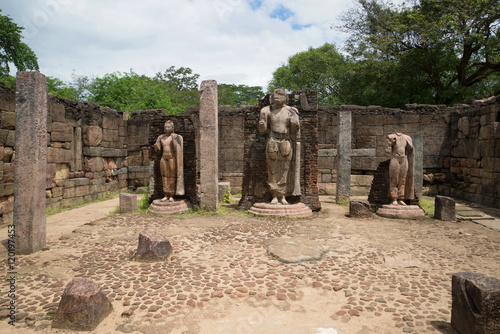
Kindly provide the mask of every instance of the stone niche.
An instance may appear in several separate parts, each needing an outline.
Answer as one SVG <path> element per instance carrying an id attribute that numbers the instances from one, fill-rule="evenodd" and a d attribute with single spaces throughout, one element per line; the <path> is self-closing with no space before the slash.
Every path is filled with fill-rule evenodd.
<path id="1" fill-rule="evenodd" d="M 288 95 L 288 105 L 299 109 L 300 124 L 301 160 L 300 172 L 301 196 L 286 197 L 290 204 L 301 202 L 308 206 L 313 211 L 319 211 L 321 207 L 317 182 L 318 174 L 318 121 L 317 92 L 301 92 Z M 259 105 L 250 107 L 245 111 L 244 134 L 244 172 L 242 188 L 242 197 L 237 208 L 245 210 L 249 209 L 255 202 L 271 202 L 271 197 L 269 187 L 267 183 L 266 146 L 267 136 L 260 134 L 258 128 L 260 110 L 269 104 L 269 94 L 263 100 L 259 101 Z"/>
<path id="2" fill-rule="evenodd" d="M 197 192 L 197 169 L 196 125 L 196 115 L 192 112 L 188 112 L 174 116 L 165 114 L 163 110 L 155 111 L 149 111 L 153 116 L 150 126 L 149 136 L 150 160 L 154 161 L 153 174 L 154 172 L 154 189 L 150 196 L 150 202 L 156 199 L 160 199 L 164 197 L 160 169 L 160 156 L 154 152 L 153 146 L 158 136 L 164 133 L 164 124 L 167 120 L 171 120 L 174 124 L 174 132 L 183 136 L 183 151 L 184 177 L 185 195 L 179 198 L 187 201 L 189 206 L 195 205 L 199 205 L 199 198 Z"/>

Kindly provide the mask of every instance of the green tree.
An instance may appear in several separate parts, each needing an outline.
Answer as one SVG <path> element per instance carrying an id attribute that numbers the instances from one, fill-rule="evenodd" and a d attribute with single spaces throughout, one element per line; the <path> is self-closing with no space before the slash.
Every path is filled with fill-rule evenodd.
<path id="1" fill-rule="evenodd" d="M 15 23 L 12 20 L 9 16 L 0 15 L 0 79 L 8 78 L 10 70 L 9 63 L 13 63 L 18 71 L 35 70 L 39 70 L 36 54 L 22 41 L 22 31 L 24 28 L 19 26 Z"/>
<path id="2" fill-rule="evenodd" d="M 259 99 L 263 98 L 265 94 L 261 86 L 251 86 L 243 85 L 227 84 L 222 83 L 218 85 L 218 105 L 230 105 L 235 108 L 237 108 L 242 105 L 253 105 L 257 103 Z"/>
<path id="3" fill-rule="evenodd" d="M 289 91 L 314 90 L 318 91 L 318 103 L 327 106 L 335 106 L 347 102 L 349 98 L 346 95 L 343 84 L 348 78 L 350 66 L 349 62 L 337 49 L 333 44 L 327 43 L 318 48 L 314 48 L 310 47 L 307 51 L 300 52 L 288 58 L 288 63 L 284 64 L 274 71 L 272 80 L 269 83 L 270 90 L 278 88 L 284 88 Z"/>
<path id="4" fill-rule="evenodd" d="M 343 18 L 342 29 L 351 34 L 347 44 L 347 50 L 358 60 L 371 60 L 393 62 L 396 66 L 400 66 L 399 74 L 412 73 L 419 91 L 423 91 L 423 83 L 433 88 L 432 94 L 434 102 L 449 104 L 459 102 L 477 94 L 478 90 L 485 92 L 485 88 L 490 88 L 489 93 L 499 93 L 499 85 L 492 84 L 486 85 L 479 84 L 500 71 L 500 42 L 499 37 L 500 15 L 500 0 L 415 0 L 413 6 L 402 6 L 397 8 L 390 2 L 386 3 L 378 0 L 357 0 L 357 7 L 349 11 Z"/>
<path id="5" fill-rule="evenodd" d="M 89 86 L 90 94 L 90 100 L 99 104 L 105 106 L 118 110 L 131 111 L 153 109 L 164 109 L 169 114 L 173 114 L 178 111 L 171 103 L 168 93 L 163 85 L 159 85 L 156 80 L 152 80 L 146 76 L 136 74 L 131 69 L 129 73 L 116 72 L 104 75 L 102 78 L 95 78 Z"/>
<path id="6" fill-rule="evenodd" d="M 187 108 L 199 106 L 199 96 L 197 80 L 200 78 L 199 74 L 193 73 L 192 69 L 183 67 L 178 68 L 172 66 L 166 69 L 164 73 L 158 72 L 153 79 L 162 84 L 168 92 L 173 105 L 179 112 L 183 111 Z"/>
<path id="7" fill-rule="evenodd" d="M 48 91 L 56 96 L 63 98 L 74 100 L 78 100 L 78 94 L 75 88 L 69 84 L 56 77 L 47 76 L 46 79 L 47 81 Z"/>

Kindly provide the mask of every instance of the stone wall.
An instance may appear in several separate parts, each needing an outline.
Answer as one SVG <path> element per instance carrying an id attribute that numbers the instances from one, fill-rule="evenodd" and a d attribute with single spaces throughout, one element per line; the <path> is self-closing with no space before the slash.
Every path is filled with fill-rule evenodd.
<path id="1" fill-rule="evenodd" d="M 471 105 L 462 105 L 451 108 L 451 134 L 453 139 L 451 143 L 451 150 L 449 182 L 439 189 L 440 193 L 446 195 L 500 208 L 500 96 L 476 101 Z"/>

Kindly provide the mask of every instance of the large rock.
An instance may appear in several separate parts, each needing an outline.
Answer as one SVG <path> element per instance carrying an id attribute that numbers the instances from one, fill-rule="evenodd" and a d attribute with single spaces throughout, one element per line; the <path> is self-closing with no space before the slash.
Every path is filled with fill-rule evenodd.
<path id="1" fill-rule="evenodd" d="M 437 195 L 435 198 L 435 218 L 440 220 L 447 221 L 456 221 L 455 208 L 455 200 L 449 197 Z"/>
<path id="2" fill-rule="evenodd" d="M 488 277 L 479 273 L 467 272 L 459 272 L 452 275 L 452 305 L 451 324 L 454 329 L 460 333 L 465 334 L 496 334 L 500 333 L 500 280 L 493 277 Z"/>
<path id="3" fill-rule="evenodd" d="M 153 261 L 160 260 L 165 260 L 172 254 L 173 250 L 171 245 L 164 235 L 147 227 L 140 233 L 139 238 L 138 246 L 135 258 L 139 260 Z"/>
<path id="4" fill-rule="evenodd" d="M 98 284 L 89 279 L 81 278 L 75 278 L 67 285 L 61 299 L 52 324 L 52 328 L 58 328 L 82 331 L 90 331 L 96 328 L 101 321 L 111 312 L 113 308 L 111 303 L 107 297 L 100 291 Z"/>
<path id="5" fill-rule="evenodd" d="M 351 200 L 349 204 L 349 206 L 350 216 L 354 218 L 371 218 L 372 216 L 371 206 L 369 202 L 366 200 Z"/>

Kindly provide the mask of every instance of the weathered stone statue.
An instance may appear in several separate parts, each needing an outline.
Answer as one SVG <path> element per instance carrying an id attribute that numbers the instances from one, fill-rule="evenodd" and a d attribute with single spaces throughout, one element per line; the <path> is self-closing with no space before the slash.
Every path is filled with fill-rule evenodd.
<path id="1" fill-rule="evenodd" d="M 154 146 L 156 152 L 161 154 L 160 167 L 161 172 L 164 196 L 166 196 L 160 201 L 173 201 L 173 196 L 175 195 L 179 196 L 184 195 L 183 149 L 183 140 L 182 136 L 174 133 L 174 124 L 169 120 L 164 123 L 165 134 L 159 136 Z"/>
<path id="2" fill-rule="evenodd" d="M 413 151 L 414 151 L 411 137 L 400 133 L 387 135 L 387 151 L 391 153 L 390 165 L 389 166 L 390 188 L 390 196 L 392 200 L 392 205 L 406 205 L 404 201 L 405 200 L 414 198 L 414 158 Z"/>
<path id="3" fill-rule="evenodd" d="M 271 105 L 264 108 L 260 111 L 259 128 L 260 133 L 269 135 L 266 147 L 266 155 L 268 174 L 268 183 L 270 187 L 272 196 L 271 204 L 288 204 L 285 197 L 289 195 L 297 196 L 301 194 L 299 174 L 300 168 L 300 129 L 298 109 L 286 105 L 287 99 L 286 92 L 282 89 L 276 89 L 271 96 Z"/>

